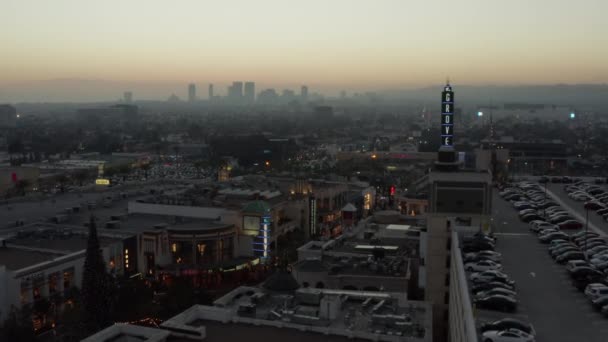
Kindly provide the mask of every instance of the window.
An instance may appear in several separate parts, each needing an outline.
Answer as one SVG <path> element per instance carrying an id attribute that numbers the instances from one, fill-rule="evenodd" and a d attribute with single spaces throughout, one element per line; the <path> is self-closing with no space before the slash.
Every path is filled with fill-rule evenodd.
<path id="1" fill-rule="evenodd" d="M 154 253 L 155 251 L 155 241 L 150 239 L 144 239 L 143 244 L 145 245 L 143 246 L 144 252 L 150 253 Z"/>
<path id="2" fill-rule="evenodd" d="M 53 294 L 57 292 L 58 280 L 58 274 L 56 273 L 50 274 L 48 280 L 49 294 Z"/>

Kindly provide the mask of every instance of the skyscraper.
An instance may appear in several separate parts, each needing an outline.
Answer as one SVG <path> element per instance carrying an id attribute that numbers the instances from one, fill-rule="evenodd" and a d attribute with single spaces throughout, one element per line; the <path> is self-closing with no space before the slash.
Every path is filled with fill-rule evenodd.
<path id="1" fill-rule="evenodd" d="M 188 87 L 188 101 L 190 102 L 194 102 L 196 99 L 196 86 L 194 83 L 190 83 Z"/>
<path id="2" fill-rule="evenodd" d="M 228 87 L 228 99 L 233 103 L 241 103 L 243 95 L 243 82 L 235 81 L 234 81 L 231 86 Z"/>
<path id="3" fill-rule="evenodd" d="M 213 84 L 209 84 L 208 91 L 208 96 L 209 100 L 212 100 L 214 95 L 214 93 Z"/>
<path id="4" fill-rule="evenodd" d="M 132 101 L 132 97 L 133 95 L 131 91 L 125 91 L 123 95 L 123 101 L 126 103 L 131 103 Z"/>
<path id="5" fill-rule="evenodd" d="M 250 81 L 251 82 L 246 82 L 244 86 L 244 99 L 246 103 L 250 104 L 254 103 L 255 97 L 255 83 Z"/>
<path id="6" fill-rule="evenodd" d="M 300 96 L 302 101 L 305 102 L 308 100 L 308 87 L 304 85 L 304 86 L 301 87 L 301 92 Z"/>

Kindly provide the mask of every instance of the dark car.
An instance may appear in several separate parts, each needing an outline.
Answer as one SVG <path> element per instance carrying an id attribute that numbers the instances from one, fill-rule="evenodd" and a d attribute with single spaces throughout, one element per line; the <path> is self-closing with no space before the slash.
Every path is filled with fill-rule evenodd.
<path id="1" fill-rule="evenodd" d="M 586 202 L 584 205 L 585 208 L 591 210 L 596 210 L 605 208 L 605 205 L 596 201 L 588 201 L 590 202 Z"/>
<path id="2" fill-rule="evenodd" d="M 553 232 L 543 235 L 539 236 L 538 240 L 542 243 L 549 243 L 553 240 L 562 239 L 568 239 L 569 237 L 568 235 L 560 231 L 555 231 L 557 232 Z"/>
<path id="3" fill-rule="evenodd" d="M 604 276 L 591 275 L 587 275 L 589 276 L 582 276 L 577 278 L 573 278 L 572 281 L 572 285 L 580 291 L 584 291 L 586 287 L 590 284 L 595 283 L 600 283 L 604 280 Z"/>
<path id="4" fill-rule="evenodd" d="M 495 281 L 493 282 L 488 282 L 473 284 L 472 288 L 471 289 L 472 293 L 476 294 L 480 292 L 491 290 L 497 288 L 501 288 L 509 290 L 514 290 L 513 286 L 503 282 Z"/>
<path id="5" fill-rule="evenodd" d="M 578 247 L 570 245 L 567 245 L 562 247 L 551 250 L 549 253 L 553 259 L 555 259 L 559 256 L 567 252 L 576 251 L 580 251 L 582 250 Z"/>
<path id="6" fill-rule="evenodd" d="M 544 183 L 548 183 L 549 182 L 549 178 L 547 176 L 543 176 L 539 178 L 538 182 L 542 184 Z"/>
<path id="7" fill-rule="evenodd" d="M 562 182 L 562 178 L 558 177 L 552 177 L 551 180 L 552 183 L 560 183 Z"/>
<path id="8" fill-rule="evenodd" d="M 517 309 L 517 300 L 511 297 L 506 296 L 502 295 L 494 295 L 483 298 L 473 300 L 475 305 L 475 306 L 479 308 L 507 312 L 515 312 Z"/>
<path id="9" fill-rule="evenodd" d="M 583 227 L 583 225 L 581 222 L 574 220 L 568 220 L 557 224 L 560 229 L 560 230 L 569 229 L 579 229 Z"/>
<path id="10" fill-rule="evenodd" d="M 577 267 L 571 270 L 569 275 L 573 278 L 578 278 L 590 276 L 595 276 L 602 277 L 603 273 L 591 267 L 587 266 L 580 266 L 582 267 Z"/>
<path id="11" fill-rule="evenodd" d="M 519 200 L 521 199 L 521 195 L 517 194 L 513 193 L 515 194 L 510 194 L 505 196 L 504 199 L 508 201 Z"/>
<path id="12" fill-rule="evenodd" d="M 550 217 L 548 220 L 551 224 L 559 224 L 570 220 L 574 220 L 574 219 L 571 215 L 567 214 L 565 215 L 558 215 Z"/>
<path id="13" fill-rule="evenodd" d="M 531 213 L 521 216 L 521 220 L 524 222 L 528 223 L 535 220 L 542 220 L 543 218 L 543 217 L 535 213 Z"/>
<path id="14" fill-rule="evenodd" d="M 481 325 L 480 329 L 482 333 L 488 331 L 497 330 L 501 331 L 502 330 L 512 329 L 512 328 L 520 330 L 532 335 L 536 335 L 535 329 L 531 324 L 512 318 L 503 318 L 505 319 L 498 320 L 493 322 L 485 323 Z"/>
<path id="15" fill-rule="evenodd" d="M 608 296 L 602 296 L 598 298 L 593 300 L 592 299 L 592 304 L 595 309 L 600 310 L 605 306 L 608 305 Z"/>
<path id="16" fill-rule="evenodd" d="M 570 251 L 560 255 L 556 258 L 556 262 L 560 264 L 564 264 L 568 261 L 573 260 L 584 260 L 585 258 L 585 254 L 579 251 Z"/>
<path id="17" fill-rule="evenodd" d="M 481 241 L 475 240 L 475 241 L 464 243 L 462 247 L 461 248 L 464 253 L 476 252 L 484 250 L 494 250 L 495 247 L 494 244 L 487 241 Z"/>

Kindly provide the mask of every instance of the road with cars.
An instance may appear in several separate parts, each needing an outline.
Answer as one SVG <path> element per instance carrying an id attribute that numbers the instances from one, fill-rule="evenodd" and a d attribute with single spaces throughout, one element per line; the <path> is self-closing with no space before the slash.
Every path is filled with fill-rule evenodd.
<path id="1" fill-rule="evenodd" d="M 582 341 L 599 342 L 608 340 L 608 319 L 590 305 L 589 299 L 572 285 L 572 280 L 565 267 L 554 262 L 548 252 L 548 246 L 539 242 L 536 234 L 530 232 L 528 223 L 522 222 L 512 204 L 499 196 L 495 190 L 493 215 L 495 234 L 498 240 L 496 250 L 501 253 L 503 270 L 515 281 L 517 296 L 519 303 L 517 313 L 507 314 L 484 310 L 478 312 L 478 320 L 488 320 L 506 317 L 512 317 L 533 323 L 537 333 L 536 341 L 555 341 L 559 342 Z M 547 189 L 559 191 L 558 186 L 549 185 Z M 582 206 L 581 202 L 575 202 L 578 206 Z"/>

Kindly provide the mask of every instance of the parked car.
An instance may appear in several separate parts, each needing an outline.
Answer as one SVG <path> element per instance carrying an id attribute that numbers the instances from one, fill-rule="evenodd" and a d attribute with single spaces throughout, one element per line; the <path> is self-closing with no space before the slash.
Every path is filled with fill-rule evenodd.
<path id="1" fill-rule="evenodd" d="M 549 253 L 553 259 L 555 259 L 560 256 L 566 253 L 574 251 L 582 252 L 579 247 L 575 246 L 567 245 L 563 246 L 560 246 L 560 248 L 557 248 L 549 252 Z"/>
<path id="2" fill-rule="evenodd" d="M 514 286 L 503 282 L 495 281 L 491 281 L 489 282 L 483 282 L 477 283 L 472 285 L 471 290 L 472 294 L 476 294 L 480 292 L 487 291 L 494 289 L 500 288 L 509 290 L 513 291 L 514 290 Z"/>
<path id="3" fill-rule="evenodd" d="M 466 263 L 464 266 L 465 270 L 471 272 L 480 272 L 488 270 L 500 270 L 502 269 L 502 265 L 498 263 L 488 260 L 480 260 L 482 261 L 472 262 Z"/>
<path id="4" fill-rule="evenodd" d="M 501 330 L 499 331 L 495 330 L 487 331 L 482 334 L 482 340 L 485 342 L 535 342 L 535 337 L 525 332 L 518 329 L 509 329 L 507 330 Z"/>
<path id="5" fill-rule="evenodd" d="M 482 298 L 494 295 L 503 295 L 515 298 L 516 296 L 516 292 L 512 290 L 511 290 L 498 287 L 496 288 L 490 289 L 485 291 L 481 291 L 475 294 L 475 298 Z"/>
<path id="6" fill-rule="evenodd" d="M 543 218 L 543 217 L 535 213 L 529 213 L 520 217 L 520 218 L 522 221 L 527 223 L 532 221 L 535 220 L 539 220 Z"/>
<path id="7" fill-rule="evenodd" d="M 570 272 L 574 269 L 580 267 L 586 266 L 590 266 L 590 264 L 585 260 L 580 259 L 578 260 L 572 260 L 567 262 L 566 265 L 566 270 Z"/>
<path id="8" fill-rule="evenodd" d="M 577 260 L 584 259 L 585 256 L 583 252 L 577 251 L 569 251 L 567 252 L 562 254 L 556 257 L 556 262 L 560 264 L 564 264 L 569 261 L 572 260 Z"/>
<path id="9" fill-rule="evenodd" d="M 482 324 L 480 328 L 481 332 L 492 331 L 500 331 L 510 329 L 517 329 L 524 332 L 534 336 L 537 334 L 532 324 L 513 318 L 504 318 L 499 320 Z"/>
<path id="10" fill-rule="evenodd" d="M 565 233 L 561 232 L 557 231 L 559 232 L 552 232 L 545 235 L 543 235 L 539 236 L 539 241 L 543 243 L 548 243 L 553 240 L 558 239 L 567 239 L 570 237 Z"/>
<path id="11" fill-rule="evenodd" d="M 608 295 L 608 286 L 602 283 L 591 283 L 593 284 L 589 284 L 585 289 L 585 292 L 584 292 L 588 299 L 592 301 L 602 296 Z"/>
<path id="12" fill-rule="evenodd" d="M 478 252 L 484 250 L 494 250 L 495 247 L 494 244 L 486 241 L 472 241 L 474 242 L 464 243 L 463 244 L 462 248 L 461 246 L 462 251 L 466 253 L 473 252 Z"/>
<path id="13" fill-rule="evenodd" d="M 505 283 L 510 285 L 514 285 L 514 281 L 510 280 L 510 278 L 505 274 L 499 271 L 493 270 L 486 271 L 474 273 L 470 275 L 470 279 L 475 283 L 488 282 L 492 282 L 496 281 Z"/>
<path id="14" fill-rule="evenodd" d="M 603 307 L 608 305 L 608 295 L 604 295 L 606 296 L 601 296 L 591 301 L 591 302 L 593 306 L 596 310 L 601 310 Z"/>
<path id="15" fill-rule="evenodd" d="M 574 229 L 581 229 L 583 226 L 584 225 L 580 222 L 575 220 L 568 220 L 558 224 L 558 226 L 561 230 Z"/>
<path id="16" fill-rule="evenodd" d="M 493 254 L 489 254 L 478 252 L 480 253 L 466 253 L 463 257 L 463 261 L 464 263 L 473 262 L 484 260 L 490 260 L 495 262 L 499 262 L 501 261 L 501 257 L 500 253 Z M 493 251 L 488 251 L 491 252 Z"/>
<path id="17" fill-rule="evenodd" d="M 579 290 L 580 291 L 584 291 L 589 284 L 599 283 L 599 282 L 603 281 L 603 276 L 592 275 L 588 275 L 586 276 L 579 277 L 577 278 L 573 278 L 572 281 L 573 286 Z"/>
<path id="18" fill-rule="evenodd" d="M 583 266 L 572 269 L 570 272 L 570 276 L 573 278 L 577 278 L 590 276 L 594 276 L 603 277 L 603 272 L 599 271 L 594 268 L 587 266 Z"/>
<path id="19" fill-rule="evenodd" d="M 474 299 L 474 303 L 476 307 L 484 309 L 494 310 L 506 312 L 515 312 L 517 309 L 517 300 L 511 297 L 502 295 L 494 295 L 486 297 Z"/>

